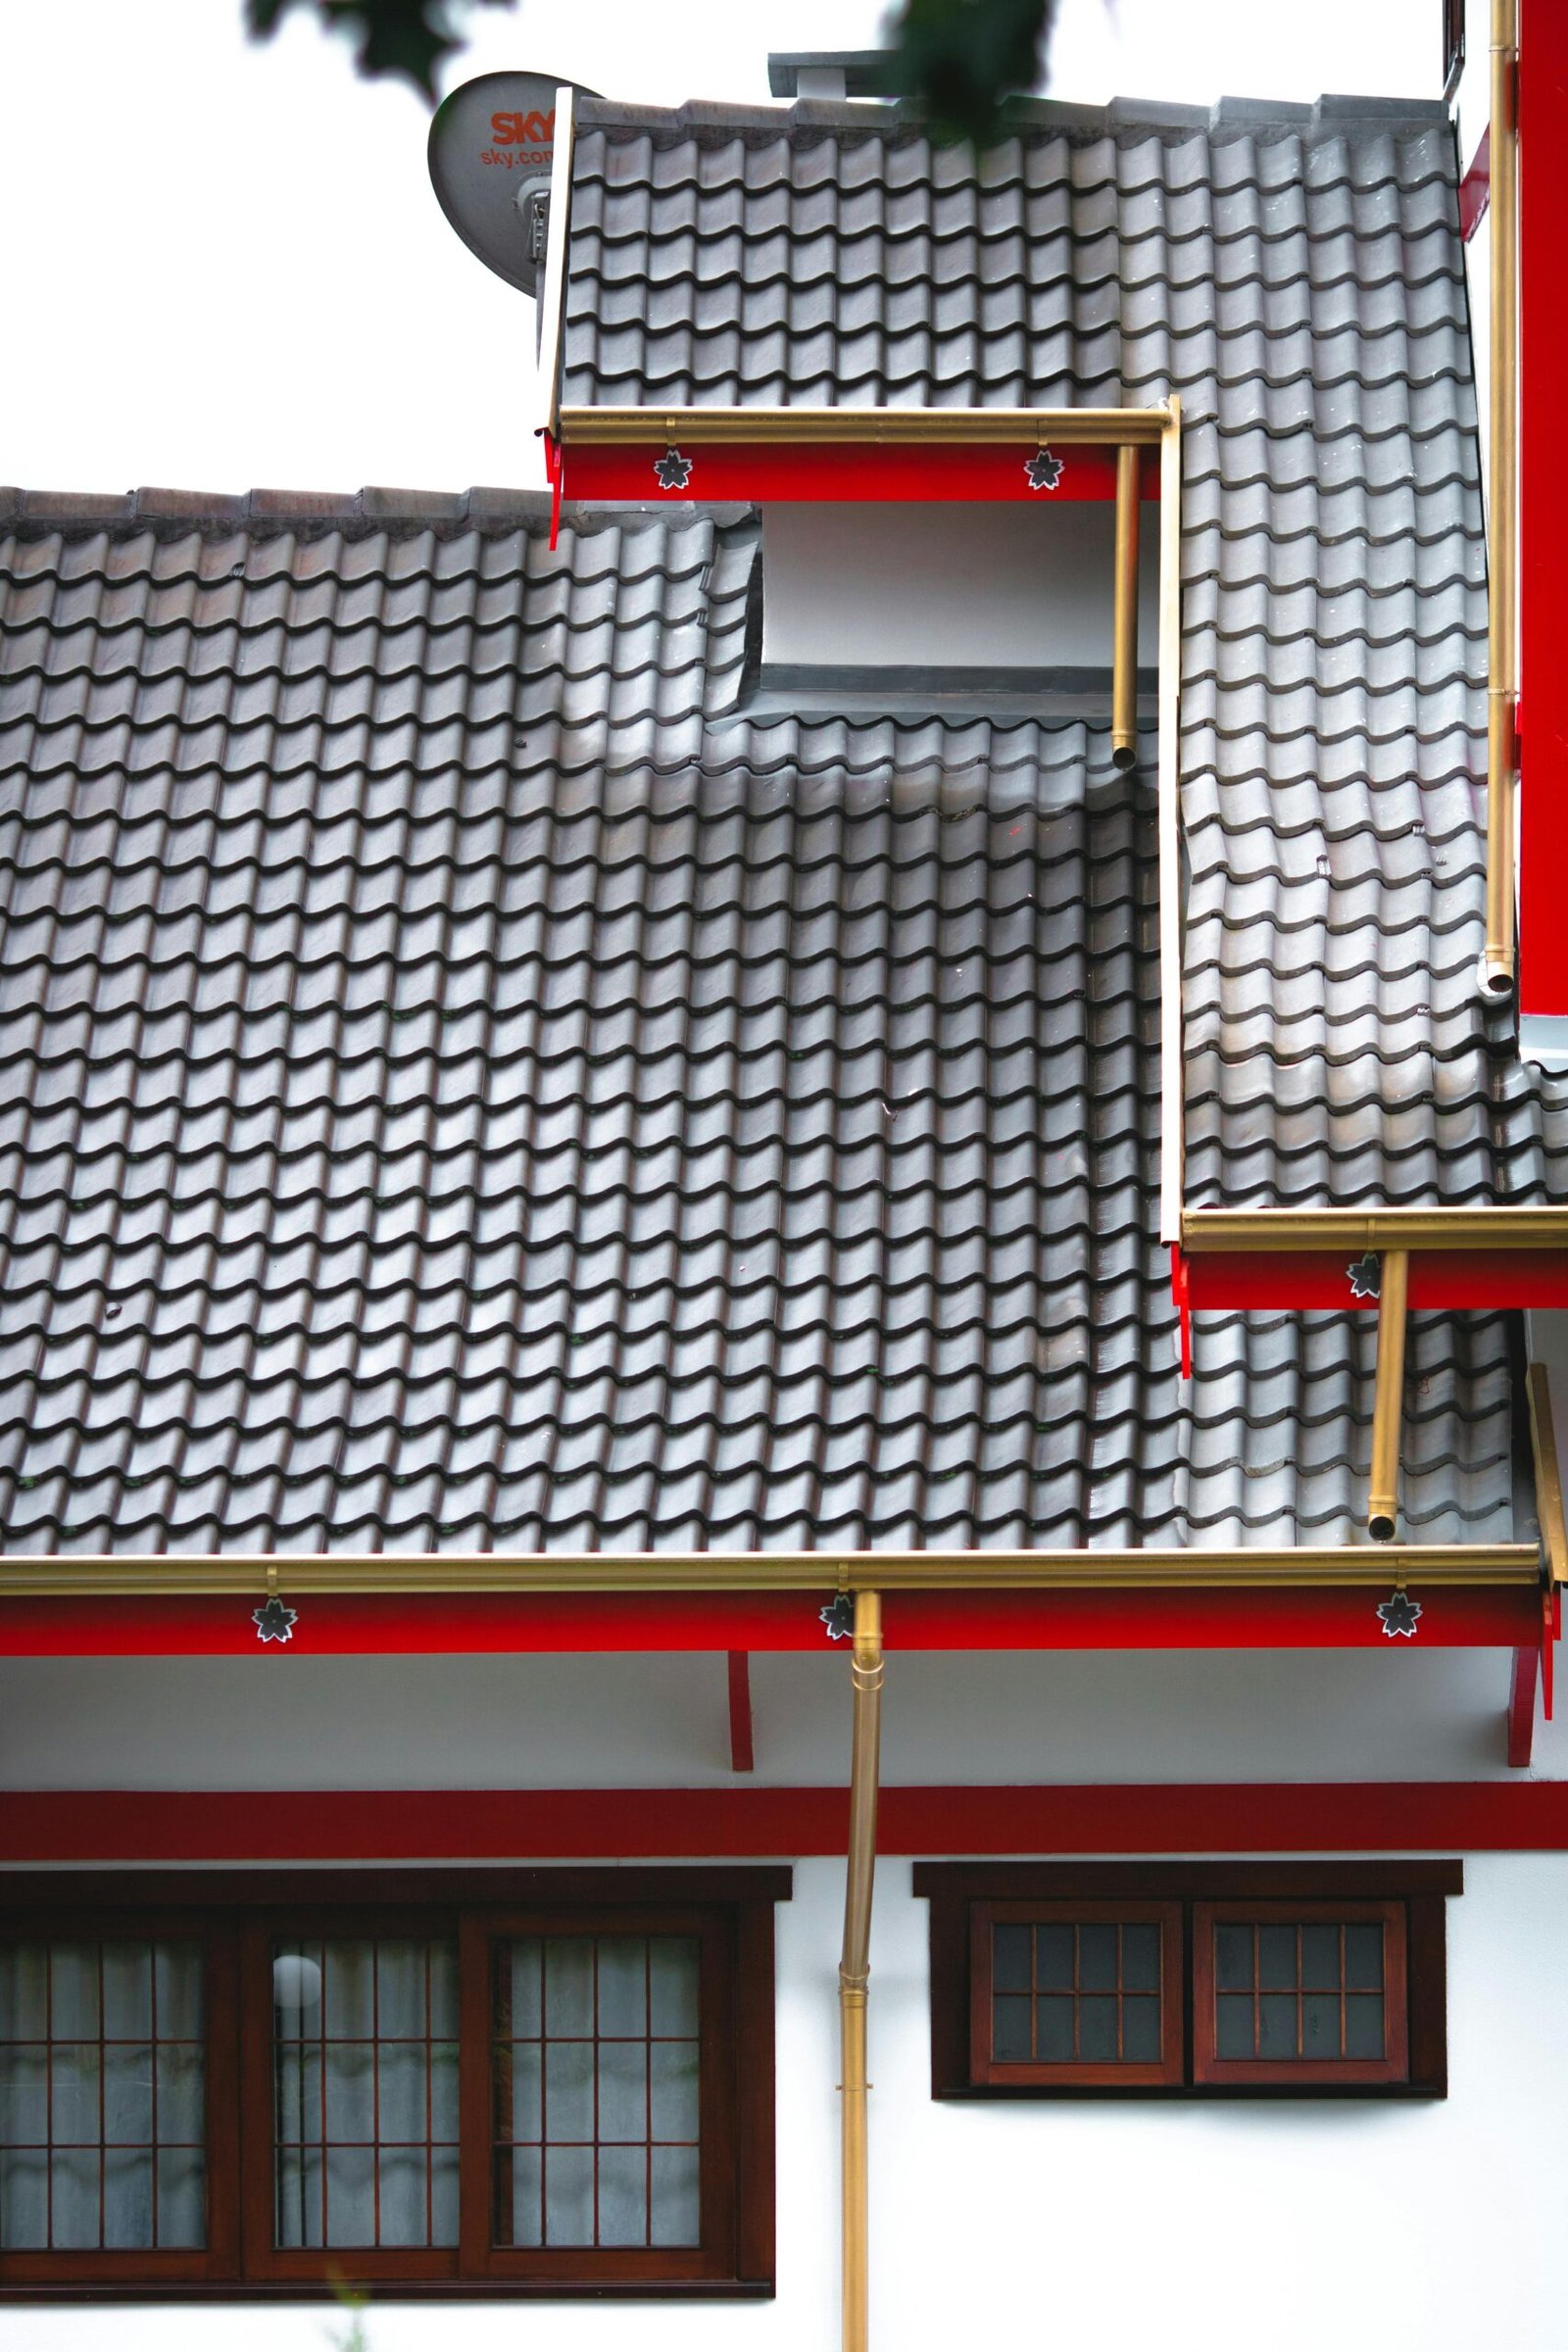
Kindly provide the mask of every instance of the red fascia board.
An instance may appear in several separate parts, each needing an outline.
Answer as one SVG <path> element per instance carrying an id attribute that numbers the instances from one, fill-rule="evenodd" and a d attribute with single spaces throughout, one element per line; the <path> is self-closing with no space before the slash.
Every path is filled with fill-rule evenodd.
<path id="1" fill-rule="evenodd" d="M 1568 248 L 1568 176 L 1562 159 L 1568 136 L 1568 11 L 1559 0 L 1523 0 L 1521 19 L 1519 202 L 1520 407 L 1520 684 L 1531 703 L 1531 726 L 1520 790 L 1518 990 L 1524 1015 L 1568 1016 L 1568 926 L 1561 917 L 1562 875 L 1568 868 L 1568 703 L 1555 691 L 1568 625 L 1568 575 L 1562 557 L 1568 538 L 1568 468 L 1562 465 L 1557 406 L 1568 371 L 1568 307 L 1561 296 L 1562 256 Z"/>
<path id="2" fill-rule="evenodd" d="M 253 1656 L 284 1672 L 293 1656 L 361 1655 L 806 1652 L 845 1654 L 825 1637 L 819 1592 L 699 1595 L 295 1594 L 298 1618 L 288 1644 L 261 1644 L 247 1596 L 0 1599 L 0 1656 Z M 1215 1589 L 891 1592 L 884 1598 L 885 1641 L 889 1651 L 1250 1649 L 1387 1648 L 1372 1588 Z M 1514 1646 L 1540 1641 L 1540 1595 L 1536 1586 L 1424 1586 L 1416 1579 L 1409 1590 L 1424 1604 L 1418 1639 L 1425 1646 Z"/>
<path id="3" fill-rule="evenodd" d="M 840 1856 L 846 1851 L 849 1804 L 843 1787 L 545 1789 L 36 1790 L 9 1792 L 0 1811 L 0 1865 L 451 1861 Z M 878 1802 L 877 1848 L 886 1856 L 1568 1851 L 1568 1782 L 1534 1782 L 1082 1785 L 1074 1786 L 883 1786 Z"/>
<path id="4" fill-rule="evenodd" d="M 704 443 L 694 440 L 680 448 L 691 468 L 683 484 L 665 489 L 657 469 L 667 453 L 667 443 L 564 445 L 558 458 L 562 495 L 578 503 L 719 502 L 944 503 L 1028 503 L 1044 509 L 1052 504 L 1115 500 L 1117 451 L 1102 446 L 1056 448 L 1062 470 L 1054 490 L 1033 490 L 1028 479 L 1029 463 L 1038 453 L 1034 444 Z M 1160 484 L 1159 451 L 1140 451 L 1140 493 L 1143 500 L 1158 500 Z"/>
<path id="5" fill-rule="evenodd" d="M 1347 1269 L 1351 1254 L 1343 1249 L 1336 1253 L 1190 1252 L 1185 1255 L 1188 1301 L 1193 1309 L 1337 1309 L 1377 1313 L 1377 1300 L 1353 1298 Z M 1568 1307 L 1568 1250 L 1480 1251 L 1411 1251 L 1408 1270 L 1408 1305 L 1412 1309 Z"/>

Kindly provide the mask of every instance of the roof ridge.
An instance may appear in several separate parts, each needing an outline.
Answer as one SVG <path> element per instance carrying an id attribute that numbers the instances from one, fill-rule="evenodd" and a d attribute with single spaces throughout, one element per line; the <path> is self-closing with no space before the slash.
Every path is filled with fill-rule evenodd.
<path id="1" fill-rule="evenodd" d="M 1207 133 L 1216 139 L 1305 130 L 1309 136 L 1328 136 L 1359 126 L 1387 130 L 1397 124 L 1448 126 L 1452 117 L 1445 100 L 1325 93 L 1310 103 L 1231 95 L 1204 106 L 1116 96 L 1103 106 L 1028 96 L 1010 102 L 1009 118 L 1016 130 L 1094 134 Z M 921 131 L 927 119 L 917 109 L 885 101 L 801 99 L 788 106 L 690 100 L 673 109 L 583 95 L 577 101 L 576 127 L 676 134 L 846 130 L 889 136 Z"/>
<path id="2" fill-rule="evenodd" d="M 451 492 L 368 485 L 346 493 L 260 488 L 233 494 L 146 485 L 121 494 L 0 487 L 0 529 L 60 530 L 69 533 L 151 526 L 168 536 L 174 525 L 180 533 L 248 530 L 270 535 L 293 527 L 316 534 L 336 528 L 354 537 L 380 531 L 547 531 L 552 517 L 549 490 L 480 486 Z M 598 514 L 575 511 L 565 523 L 581 537 L 605 529 L 635 530 L 650 523 L 735 519 L 745 509 L 668 502 Z"/>

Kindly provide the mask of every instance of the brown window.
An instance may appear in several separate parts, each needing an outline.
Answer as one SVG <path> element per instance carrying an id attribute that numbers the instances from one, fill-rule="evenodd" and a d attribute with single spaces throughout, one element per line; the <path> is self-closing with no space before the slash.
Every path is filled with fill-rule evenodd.
<path id="1" fill-rule="evenodd" d="M 437 2293 L 479 2281 L 491 2292 L 768 2293 L 772 2275 L 772 1911 L 788 1872 L 700 1870 L 368 1874 L 362 1900 L 303 1874 L 11 1882 L 0 1942 L 0 2289 L 175 2292 L 181 2284 L 285 2291 L 333 2281 Z"/>
<path id="2" fill-rule="evenodd" d="M 1459 1864 L 918 1864 L 914 1891 L 930 1899 L 932 2090 L 936 2097 L 1440 2095 L 1446 2094 L 1444 1898 L 1463 1889 Z"/>
<path id="3" fill-rule="evenodd" d="M 1177 1904 L 1042 1903 L 974 1903 L 971 1907 L 971 2074 L 975 2082 L 1151 2085 L 1180 2081 L 1182 2061 L 1181 1911 Z"/>
<path id="4" fill-rule="evenodd" d="M 1452 97 L 1458 85 L 1465 65 L 1465 0 L 1442 0 L 1444 73 L 1443 93 L 1446 99 Z"/>

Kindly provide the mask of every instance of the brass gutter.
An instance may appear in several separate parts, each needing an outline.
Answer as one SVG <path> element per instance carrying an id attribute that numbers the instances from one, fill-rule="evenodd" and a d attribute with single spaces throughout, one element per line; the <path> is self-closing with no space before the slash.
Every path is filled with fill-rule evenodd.
<path id="1" fill-rule="evenodd" d="M 1112 763 L 1119 769 L 1130 769 L 1136 761 L 1139 561 L 1140 547 L 1140 459 L 1137 447 L 1123 441 L 1117 452 L 1114 572 L 1112 716 Z"/>
<path id="2" fill-rule="evenodd" d="M 1390 1565 L 1421 1584 L 1478 1587 L 1537 1581 L 1540 1557 L 1535 1544 L 1273 1546 L 938 1551 L 648 1552 L 427 1553 L 120 1554 L 0 1554 L 0 1599 L 222 1595 L 265 1596 L 272 1584 L 291 1597 L 313 1593 L 440 1593 L 684 1592 L 918 1591 L 1263 1589 L 1293 1587 L 1386 1587 Z"/>
<path id="3" fill-rule="evenodd" d="M 1485 992 L 1498 998 L 1512 995 L 1515 973 L 1514 796 L 1517 762 L 1515 668 L 1517 429 L 1517 0 L 1492 0 L 1490 231 L 1491 292 L 1489 415 L 1489 633 L 1486 939 L 1480 974 Z"/>
<path id="4" fill-rule="evenodd" d="M 1408 1274 L 1408 1254 L 1403 1249 L 1385 1250 L 1381 1265 L 1371 1471 L 1367 1523 L 1370 1537 L 1379 1544 L 1390 1544 L 1396 1535 L 1397 1521 L 1399 1455 L 1404 1382 Z"/>
<path id="5" fill-rule="evenodd" d="M 1331 1208 L 1184 1209 L 1181 1242 L 1189 1254 L 1266 1251 L 1300 1253 L 1345 1250 L 1351 1254 L 1392 1250 L 1472 1251 L 1568 1250 L 1568 1206 L 1436 1206 L 1370 1209 Z"/>
<path id="6" fill-rule="evenodd" d="M 1546 1366 L 1537 1361 L 1528 1368 L 1527 1385 L 1539 1525 L 1551 1584 L 1568 1584 L 1568 1530 L 1565 1526 L 1564 1503 L 1554 1433 Z"/>
<path id="7" fill-rule="evenodd" d="M 865 2352 L 868 2339 L 867 2027 L 869 1937 L 873 1893 L 883 1664 L 880 1600 L 876 1591 L 860 1590 L 856 1596 L 852 1667 L 853 1738 L 844 1930 L 839 1981 L 842 2120 L 842 2339 L 844 2352 Z"/>
<path id="8" fill-rule="evenodd" d="M 1066 446 L 1157 446 L 1170 419 L 1167 409 L 981 410 L 858 409 L 826 407 L 656 409 L 576 406 L 559 410 L 559 432 L 564 447 L 611 444 L 647 444 L 665 438 L 671 443 L 949 443 L 1052 441 Z"/>

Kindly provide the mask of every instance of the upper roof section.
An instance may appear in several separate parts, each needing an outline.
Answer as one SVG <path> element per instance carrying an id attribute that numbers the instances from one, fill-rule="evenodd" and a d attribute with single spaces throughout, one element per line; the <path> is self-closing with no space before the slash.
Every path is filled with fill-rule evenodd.
<path id="1" fill-rule="evenodd" d="M 807 100 L 788 110 L 689 105 L 674 113 L 583 99 L 577 111 L 563 326 L 562 405 L 1030 407 L 1152 404 L 1212 374 L 1216 336 L 1235 354 L 1227 375 L 1259 380 L 1270 336 L 1363 334 L 1405 317 L 1408 287 L 1425 288 L 1434 313 L 1448 316 L 1454 134 L 1443 105 L 1329 96 L 1310 108 L 1229 100 L 1210 111 L 1118 102 L 1103 110 L 1032 102 L 1016 134 L 988 152 L 938 143 L 888 106 Z"/>

